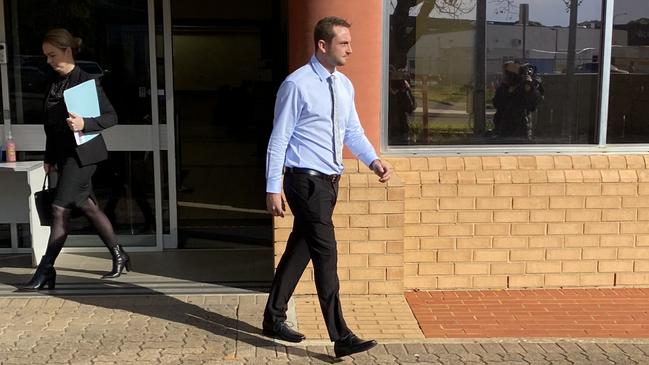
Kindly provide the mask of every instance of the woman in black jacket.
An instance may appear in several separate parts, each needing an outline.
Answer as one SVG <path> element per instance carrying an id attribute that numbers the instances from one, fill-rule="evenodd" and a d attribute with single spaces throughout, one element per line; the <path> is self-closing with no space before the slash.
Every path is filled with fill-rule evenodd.
<path id="1" fill-rule="evenodd" d="M 68 111 L 64 102 L 63 91 L 94 78 L 76 66 L 74 58 L 81 45 L 81 39 L 74 37 L 66 29 L 53 29 L 45 35 L 42 46 L 47 62 L 59 76 L 51 83 L 44 102 L 44 127 L 46 135 L 46 146 L 44 167 L 46 174 L 56 170 L 59 175 L 55 197 L 52 207 L 53 219 L 47 248 L 33 277 L 22 289 L 39 290 L 46 286 L 51 289 L 55 288 L 56 274 L 54 263 L 64 244 L 69 232 L 70 213 L 72 208 L 79 208 L 93 225 L 112 256 L 113 269 L 102 278 L 114 278 L 120 276 L 124 268 L 130 269 L 129 257 L 117 243 L 113 228 L 108 218 L 100 209 L 92 192 L 91 178 L 97 168 L 97 164 L 107 158 L 108 152 L 102 134 L 78 146 L 73 133 L 78 132 L 99 132 L 116 124 L 117 116 L 110 102 L 97 82 L 100 116 L 92 118 L 87 117 L 83 118 Z"/>

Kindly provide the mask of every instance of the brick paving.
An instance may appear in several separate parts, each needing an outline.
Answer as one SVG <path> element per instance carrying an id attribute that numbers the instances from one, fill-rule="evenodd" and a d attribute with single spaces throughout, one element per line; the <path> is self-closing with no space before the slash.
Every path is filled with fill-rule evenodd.
<path id="1" fill-rule="evenodd" d="M 266 294 L 249 294 L 245 295 L 194 295 L 80 296 L 58 297 L 54 295 L 0 297 L 0 364 L 89 364 L 93 365 L 128 364 L 292 364 L 438 364 L 649 364 L 649 340 L 577 340 L 569 341 L 557 339 L 532 340 L 510 339 L 382 339 L 377 347 L 369 352 L 338 360 L 332 359 L 333 350 L 330 342 L 312 338 L 297 346 L 270 340 L 261 336 L 259 326 Z M 343 301 L 350 318 L 355 318 L 353 309 L 362 308 L 365 313 L 383 300 L 383 305 L 400 305 L 394 296 L 382 299 L 357 297 L 358 307 L 348 305 L 356 299 L 350 296 Z M 372 333 L 373 329 L 364 329 L 364 323 L 356 322 L 359 333 Z M 299 297 L 297 302 L 316 299 Z M 301 311 L 297 303 L 298 323 Z"/>
<path id="2" fill-rule="evenodd" d="M 363 338 L 388 339 L 423 339 L 424 336 L 408 304 L 402 295 L 356 295 L 352 296 L 344 295 L 341 299 L 344 315 L 349 328 Z M 313 296 L 299 296 L 295 298 L 297 315 L 299 322 L 299 330 L 311 339 L 327 339 L 328 335 L 326 329 L 317 297 Z"/>
<path id="3" fill-rule="evenodd" d="M 405 296 L 426 338 L 473 338 L 506 337 L 522 338 L 543 337 L 604 338 L 649 338 L 649 289 L 631 288 L 620 289 L 588 289 L 461 291 L 423 291 L 406 293 Z"/>

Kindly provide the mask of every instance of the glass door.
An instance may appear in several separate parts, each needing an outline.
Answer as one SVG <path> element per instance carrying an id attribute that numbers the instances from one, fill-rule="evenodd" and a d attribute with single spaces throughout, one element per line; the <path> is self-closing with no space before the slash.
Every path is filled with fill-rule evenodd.
<path id="1" fill-rule="evenodd" d="M 269 0 L 254 0 L 250 2 L 206 2 L 198 0 L 171 0 L 171 29 L 173 48 L 173 86 L 176 134 L 178 247 L 185 249 L 235 249 L 266 250 L 272 253 L 272 220 L 265 210 L 265 153 L 272 126 L 275 91 L 286 74 L 286 55 L 281 2 Z"/>
<path id="2" fill-rule="evenodd" d="M 5 121 L 4 130 L 10 125 L 20 160 L 43 160 L 45 141 L 42 117 L 43 100 L 52 72 L 41 52 L 41 41 L 45 33 L 51 28 L 65 28 L 83 40 L 81 51 L 77 57 L 77 66 L 98 78 L 117 112 L 120 124 L 103 132 L 109 151 L 109 159 L 101 163 L 93 179 L 94 190 L 101 206 L 112 221 L 121 244 L 144 250 L 160 250 L 163 246 L 163 220 L 168 221 L 168 210 L 163 208 L 163 185 L 168 180 L 161 161 L 167 154 L 160 152 L 167 147 L 166 127 L 161 129 L 160 107 L 164 107 L 164 85 L 164 77 L 158 76 L 159 71 L 164 74 L 163 57 L 156 54 L 156 32 L 156 23 L 155 0 L 0 0 L 4 14 L 4 39 L 0 39 L 0 45 L 7 45 L 7 63 L 0 65 L 6 72 L 2 73 L 3 114 Z M 72 231 L 65 248 L 77 247 L 81 250 L 90 250 L 96 246 L 104 246 L 84 216 L 72 220 Z M 30 246 L 29 237 L 20 238 L 23 228 L 17 227 L 17 246 L 26 248 Z"/>

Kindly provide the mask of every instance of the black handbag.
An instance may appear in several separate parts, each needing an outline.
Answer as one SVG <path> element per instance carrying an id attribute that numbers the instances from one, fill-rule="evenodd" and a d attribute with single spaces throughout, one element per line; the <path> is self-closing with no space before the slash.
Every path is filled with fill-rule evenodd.
<path id="1" fill-rule="evenodd" d="M 50 187 L 49 180 L 49 174 L 46 174 L 44 179 L 43 186 L 41 191 L 35 193 L 35 203 L 41 226 L 50 226 L 52 221 L 52 204 L 54 200 L 56 192 L 56 188 Z"/>

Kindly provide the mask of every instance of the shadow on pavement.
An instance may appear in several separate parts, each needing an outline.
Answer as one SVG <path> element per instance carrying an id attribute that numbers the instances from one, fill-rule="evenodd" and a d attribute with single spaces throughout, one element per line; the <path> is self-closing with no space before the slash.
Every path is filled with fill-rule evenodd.
<path id="1" fill-rule="evenodd" d="M 131 282 L 136 285 L 140 284 L 145 286 L 149 283 L 173 283 L 191 282 L 192 287 L 197 287 L 199 283 L 214 284 L 236 289 L 267 291 L 273 276 L 273 251 L 263 250 L 176 250 L 159 252 L 130 252 L 134 271 L 117 280 L 122 283 Z M 61 278 L 60 283 L 81 283 L 85 284 L 96 283 L 96 279 L 111 269 L 111 256 L 107 252 L 64 252 L 58 258 L 55 266 L 59 271 L 76 272 L 80 274 Z M 11 268 L 15 270 L 0 270 L 0 283 L 8 285 L 20 284 L 4 274 L 8 271 L 14 273 L 33 272 L 30 254 L 14 254 L 12 255 L 0 255 L 0 268 Z"/>
<path id="2" fill-rule="evenodd" d="M 33 294 L 17 291 L 16 294 L 23 294 L 27 297 L 31 295 L 45 295 L 96 307 L 114 310 L 121 310 L 182 325 L 192 326 L 196 328 L 234 341 L 236 348 L 230 349 L 234 353 L 238 347 L 237 341 L 256 347 L 265 347 L 272 348 L 285 345 L 262 336 L 260 328 L 252 325 L 238 318 L 239 314 L 238 308 L 232 308 L 234 318 L 228 315 L 207 310 L 198 305 L 186 302 L 145 287 L 140 287 L 137 295 L 128 295 L 118 296 L 112 295 L 72 296 L 63 294 L 66 290 L 43 290 Z M 326 354 L 316 353 L 301 347 L 299 351 L 290 351 L 291 346 L 286 346 L 291 356 L 313 358 L 328 363 L 336 363 L 341 361 Z M 96 287 L 108 293 L 115 289 L 126 285 L 132 288 L 135 284 L 104 280 L 97 280 Z M 16 275 L 3 273 L 3 277 L 13 283 L 25 282 L 29 280 L 30 275 Z M 137 328 L 129 326 L 120 330 L 125 336 L 142 334 L 142 326 L 138 323 Z M 63 280 L 70 281 L 72 278 L 63 275 L 56 281 Z M 261 316 L 261 312 L 255 312 L 254 316 Z M 165 329 L 173 331 L 172 327 Z"/>

